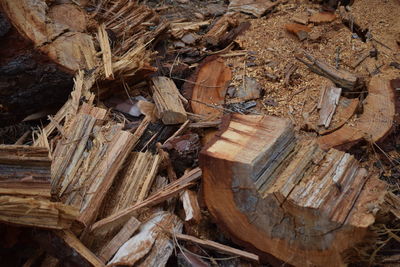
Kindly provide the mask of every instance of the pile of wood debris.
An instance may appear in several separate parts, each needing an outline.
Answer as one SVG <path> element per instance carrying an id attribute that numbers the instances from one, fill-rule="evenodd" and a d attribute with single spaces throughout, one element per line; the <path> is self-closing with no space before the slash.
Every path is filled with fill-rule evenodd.
<path id="1" fill-rule="evenodd" d="M 0 4 L 0 102 L 1 125 L 25 125 L 10 138 L 10 126 L 0 128 L 4 144 L 0 146 L 0 230 L 4 237 L 0 249 L 0 260 L 10 266 L 258 266 L 262 264 L 304 266 L 341 266 L 347 264 L 398 264 L 400 260 L 398 252 L 400 219 L 398 139 L 396 135 L 400 60 L 400 26 L 394 10 L 400 11 L 398 0 L 380 1 L 321 1 L 272 1 L 268 0 L 194 1 L 67 0 L 63 1 L 3 0 Z M 375 13 L 366 25 L 360 16 L 372 7 L 376 9 Z M 392 29 L 383 35 L 382 23 Z M 329 41 L 336 34 L 339 40 Z M 383 16 L 391 8 L 391 14 Z"/>

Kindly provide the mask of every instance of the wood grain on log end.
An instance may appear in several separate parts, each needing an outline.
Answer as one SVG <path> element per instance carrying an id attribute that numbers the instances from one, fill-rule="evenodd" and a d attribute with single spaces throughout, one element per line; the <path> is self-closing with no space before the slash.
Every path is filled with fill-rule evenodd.
<path id="1" fill-rule="evenodd" d="M 271 255 L 285 262 L 298 266 L 306 264 L 321 266 L 340 266 L 344 264 L 342 253 L 362 241 L 368 231 L 367 227 L 374 222 L 374 216 L 364 208 L 367 203 L 376 203 L 382 200 L 382 196 L 385 192 L 384 186 L 375 178 L 368 179 L 367 171 L 359 166 L 358 162 L 351 155 L 334 149 L 324 152 L 315 141 L 296 141 L 291 123 L 286 120 L 268 116 L 232 115 L 224 119 L 222 130 L 201 152 L 200 163 L 203 173 L 203 185 L 205 201 L 209 210 L 216 221 L 236 242 L 250 249 L 257 250 L 264 255 Z"/>

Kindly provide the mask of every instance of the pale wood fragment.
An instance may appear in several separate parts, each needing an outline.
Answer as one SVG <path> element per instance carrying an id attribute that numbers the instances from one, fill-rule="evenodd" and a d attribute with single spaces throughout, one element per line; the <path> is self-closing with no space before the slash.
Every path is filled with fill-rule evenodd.
<path id="1" fill-rule="evenodd" d="M 155 213 L 148 221 L 143 223 L 139 228 L 139 232 L 130 239 L 121 247 L 113 258 L 108 264 L 107 266 L 127 265 L 131 266 L 138 262 L 140 259 L 145 258 L 138 266 L 165 266 L 166 262 L 173 251 L 174 245 L 172 241 L 164 232 L 176 232 L 178 233 L 182 231 L 182 223 L 179 218 L 172 214 L 167 212 L 161 211 L 162 212 Z"/>
<path id="2" fill-rule="evenodd" d="M 107 243 L 100 251 L 97 256 L 105 262 L 108 262 L 111 258 L 117 251 L 134 233 L 139 227 L 140 223 L 135 217 L 131 217 L 125 224 L 119 232 L 114 236 L 112 240 Z"/>
<path id="3" fill-rule="evenodd" d="M 199 223 L 201 219 L 201 212 L 197 198 L 197 193 L 191 190 L 186 190 L 181 194 L 180 198 L 182 202 L 184 210 L 186 215 L 185 220 L 186 221 L 194 223 Z"/>
<path id="4" fill-rule="evenodd" d="M 104 65 L 105 77 L 107 79 L 114 79 L 114 76 L 112 66 L 112 57 L 109 39 L 106 29 L 105 24 L 101 24 L 98 28 L 98 38 L 102 54 L 103 64 Z"/>
<path id="5" fill-rule="evenodd" d="M 328 128 L 332 119 L 333 115 L 335 114 L 336 108 L 339 103 L 339 101 L 342 89 L 340 88 L 335 87 L 331 84 L 325 86 L 324 87 L 321 92 L 320 99 L 318 106 L 319 112 L 319 117 L 318 126 L 322 125 L 326 128 Z"/>
<path id="6" fill-rule="evenodd" d="M 166 77 L 153 77 L 152 80 L 153 98 L 157 107 L 159 115 L 164 124 L 176 124 L 183 123 L 187 120 L 187 116 L 181 100 L 180 94 L 174 82 L 170 79 Z"/>
<path id="7" fill-rule="evenodd" d="M 259 261 L 259 256 L 255 254 L 251 253 L 241 250 L 224 245 L 210 240 L 205 240 L 197 238 L 193 236 L 177 233 L 171 233 L 172 236 L 177 239 L 180 240 L 192 242 L 204 247 L 216 250 L 227 254 L 241 257 L 245 259 L 257 262 Z"/>

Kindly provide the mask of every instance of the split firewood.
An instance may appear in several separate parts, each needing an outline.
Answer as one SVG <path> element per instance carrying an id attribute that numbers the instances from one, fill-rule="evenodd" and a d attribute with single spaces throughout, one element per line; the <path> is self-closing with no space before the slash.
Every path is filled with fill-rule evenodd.
<path id="1" fill-rule="evenodd" d="M 172 80 L 166 77 L 153 77 L 152 80 L 153 98 L 155 102 L 160 117 L 164 124 L 170 125 L 171 124 L 176 124 L 183 123 L 187 120 L 187 116 L 182 101 L 183 96 L 180 95 L 180 93 L 175 84 Z"/>
<path id="2" fill-rule="evenodd" d="M 185 220 L 186 221 L 194 223 L 199 223 L 201 219 L 201 212 L 197 198 L 197 193 L 191 190 L 185 190 L 180 196 L 180 198 L 182 202 L 184 210 L 186 215 Z"/>
<path id="3" fill-rule="evenodd" d="M 251 14 L 257 17 L 260 17 L 267 12 L 270 11 L 282 1 L 262 0 L 231 0 L 229 3 L 228 10 L 231 11 L 241 12 Z"/>
<path id="4" fill-rule="evenodd" d="M 69 229 L 79 214 L 78 210 L 76 208 L 57 202 L 51 202 L 48 200 L 37 198 L 26 198 L 10 196 L 0 196 L 0 221 L 18 225 L 35 227 L 53 229 Z"/>
<path id="5" fill-rule="evenodd" d="M 208 44 L 213 46 L 217 46 L 222 38 L 228 31 L 229 28 L 234 27 L 239 24 L 238 23 L 237 19 L 235 19 L 233 15 L 229 14 L 227 14 L 220 18 L 207 33 L 203 36 L 203 40 Z"/>
<path id="6" fill-rule="evenodd" d="M 51 171 L 51 160 L 49 157 L 49 151 L 45 148 L 27 146 L 7 145 L 0 145 L 0 194 L 26 196 L 34 196 L 47 198 L 51 197 L 50 191 L 51 191 L 50 177 Z"/>
<path id="7" fill-rule="evenodd" d="M 232 74 L 230 68 L 226 66 L 224 60 L 221 58 L 211 56 L 205 59 L 188 82 L 185 83 L 185 94 L 190 101 L 191 110 L 196 114 L 205 115 L 210 117 L 221 116 L 223 111 L 220 107 L 225 101 L 225 96 L 228 85 L 232 77 Z"/>
<path id="8" fill-rule="evenodd" d="M 307 60 L 299 56 L 295 56 L 297 60 L 298 60 L 304 64 L 313 72 L 317 74 L 325 77 L 329 79 L 337 85 L 338 87 L 352 91 L 356 90 L 360 85 L 360 81 L 358 77 L 351 73 L 345 70 L 338 70 L 324 62 L 316 59 L 312 56 L 310 54 L 304 53 Z"/>
<path id="9" fill-rule="evenodd" d="M 335 114 L 336 108 L 339 103 L 339 101 L 342 89 L 340 88 L 335 87 L 330 81 L 328 85 L 323 86 L 321 93 L 319 102 L 317 107 L 319 110 L 319 118 L 318 125 L 321 126 L 323 125 L 326 128 L 328 128 L 332 119 L 333 115 Z"/>
<path id="10" fill-rule="evenodd" d="M 108 262 L 111 258 L 125 242 L 129 240 L 139 227 L 140 223 L 135 217 L 131 217 L 125 224 L 122 228 L 118 233 L 118 234 L 113 237 L 111 241 L 110 241 L 102 248 L 98 254 L 98 257 L 104 261 L 104 262 Z"/>
<path id="11" fill-rule="evenodd" d="M 345 251 L 366 240 L 370 232 L 368 227 L 374 222 L 374 215 L 366 208 L 366 203 L 379 206 L 387 192 L 385 184 L 375 177 L 370 177 L 365 169 L 361 168 L 355 158 L 349 154 L 332 149 L 325 153 L 313 140 L 296 141 L 291 123 L 287 120 L 269 116 L 235 115 L 225 117 L 221 131 L 203 150 L 200 156 L 200 163 L 203 173 L 203 186 L 205 202 L 215 221 L 239 244 L 257 251 L 262 258 L 272 255 L 286 263 L 296 266 L 302 266 L 306 258 L 309 265 L 322 266 L 340 266 L 345 264 L 345 260 L 342 256 Z"/>
<path id="12" fill-rule="evenodd" d="M 185 174 L 182 177 L 171 183 L 167 186 L 158 192 L 152 195 L 143 201 L 122 210 L 110 216 L 95 223 L 91 228 L 91 232 L 98 231 L 107 231 L 123 223 L 138 210 L 142 208 L 154 206 L 175 196 L 185 189 L 186 189 L 193 185 L 193 182 L 200 178 L 202 171 L 198 168 L 196 168 Z"/>
<path id="13" fill-rule="evenodd" d="M 17 0 L 5 0 L 0 3 L 0 15 L 8 26 L 8 34 L 1 38 L 0 55 L 3 60 L 0 65 L 2 69 L 9 70 L 0 74 L 4 82 L 0 91 L 0 103 L 12 111 L 14 119 L 21 119 L 27 115 L 34 113 L 42 109 L 63 103 L 72 85 L 72 74 L 79 69 L 93 69 L 96 65 L 95 50 L 91 35 L 85 33 L 87 24 L 86 13 L 83 8 L 72 4 L 47 5 L 47 1 Z M 57 87 L 56 94 L 53 89 Z"/>
<path id="14" fill-rule="evenodd" d="M 115 255 L 110 261 L 107 266 L 115 266 L 126 265 L 131 266 L 135 265 L 140 266 L 165 266 L 174 249 L 174 245 L 172 241 L 165 233 L 168 232 L 176 232 L 180 233 L 182 230 L 182 223 L 178 217 L 170 213 L 164 211 L 153 214 L 149 220 L 141 225 L 138 233 L 122 245 Z M 140 263 L 137 262 L 141 259 Z"/>
<path id="15" fill-rule="evenodd" d="M 394 91 L 388 80 L 380 79 L 382 78 L 373 77 L 368 86 L 368 95 L 365 100 L 365 103 L 363 107 L 364 111 L 357 120 L 352 123 L 348 123 L 336 131 L 318 138 L 319 144 L 325 149 L 333 148 L 344 149 L 349 147 L 362 140 L 373 143 L 380 141 L 390 133 L 392 129 L 396 112 Z"/>
<path id="16" fill-rule="evenodd" d="M 223 253 L 230 254 L 228 255 L 238 256 L 251 261 L 259 262 L 259 258 L 260 257 L 255 254 L 244 251 L 237 249 L 209 240 L 205 240 L 197 238 L 193 236 L 183 234 L 175 233 L 170 233 L 174 236 L 173 237 L 179 240 L 187 241 L 195 243 L 199 245 L 207 248 L 214 249 Z"/>

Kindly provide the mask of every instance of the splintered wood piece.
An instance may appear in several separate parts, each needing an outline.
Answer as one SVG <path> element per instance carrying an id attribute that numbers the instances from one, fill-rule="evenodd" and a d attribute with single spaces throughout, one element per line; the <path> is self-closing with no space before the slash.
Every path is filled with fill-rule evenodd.
<path id="1" fill-rule="evenodd" d="M 311 31 L 311 29 L 307 26 L 296 23 L 290 23 L 292 24 L 287 24 L 286 23 L 285 28 L 287 31 L 296 35 L 300 41 L 307 39 L 309 31 L 310 33 Z"/>
<path id="2" fill-rule="evenodd" d="M 187 22 L 178 22 L 172 23 L 170 24 L 171 32 L 172 36 L 176 38 L 177 39 L 181 39 L 186 33 L 191 32 L 197 32 L 199 31 L 201 27 L 207 26 L 210 24 L 210 20 L 205 20 L 207 21 L 191 22 L 193 21 Z"/>
<path id="3" fill-rule="evenodd" d="M 107 214 L 111 215 L 136 203 L 142 201 L 149 192 L 150 186 L 156 175 L 161 161 L 159 154 L 154 155 L 150 152 L 133 152 L 127 160 L 127 165 L 124 170 L 121 178 L 117 178 L 114 184 L 115 188 L 107 198 L 115 205 L 107 209 Z"/>
<path id="4" fill-rule="evenodd" d="M 114 79 L 114 76 L 112 66 L 112 57 L 109 39 L 106 29 L 105 24 L 101 24 L 98 28 L 98 38 L 101 50 L 105 74 L 106 79 Z"/>
<path id="5" fill-rule="evenodd" d="M 197 223 L 199 223 L 201 219 L 201 211 L 198 203 L 197 196 L 196 192 L 195 192 L 191 190 L 186 190 L 181 194 L 180 198 L 182 202 L 185 213 L 186 214 L 185 221 Z"/>
<path id="6" fill-rule="evenodd" d="M 231 11 L 241 12 L 251 14 L 255 16 L 256 17 L 260 17 L 267 12 L 273 9 L 276 5 L 280 4 L 280 1 L 262 0 L 231 0 L 229 3 L 228 10 Z"/>
<path id="7" fill-rule="evenodd" d="M 88 105 L 82 105 L 78 114 L 72 118 L 72 122 L 64 127 L 68 136 L 67 140 L 60 140 L 54 152 L 54 159 L 52 167 L 53 177 L 53 193 L 58 195 L 64 203 L 72 205 L 80 209 L 80 213 L 79 220 L 86 225 L 90 225 L 96 217 L 102 204 L 104 198 L 112 184 L 116 174 L 138 139 L 137 137 L 128 132 L 120 130 L 123 126 L 112 122 L 102 125 L 102 120 L 105 116 L 105 110 Z"/>
<path id="8" fill-rule="evenodd" d="M 301 57 L 296 55 L 295 58 L 304 64 L 313 72 L 317 74 L 325 77 L 329 79 L 336 84 L 339 88 L 347 89 L 352 91 L 356 90 L 359 86 L 359 80 L 357 76 L 345 70 L 338 70 L 324 62 L 320 60 L 316 59 L 309 54 L 305 53 L 304 54 L 308 61 Z"/>
<path id="9" fill-rule="evenodd" d="M 156 213 L 146 222 L 141 225 L 138 233 L 122 245 L 115 255 L 108 264 L 108 266 L 114 266 L 125 265 L 132 266 L 141 259 L 143 261 L 138 265 L 143 266 L 165 266 L 166 263 L 173 251 L 174 245 L 172 241 L 164 232 L 175 232 L 180 233 L 182 230 L 182 223 L 179 218 L 172 214 L 167 212 L 162 211 L 157 213 Z"/>
<path id="10" fill-rule="evenodd" d="M 187 115 L 181 100 L 182 97 L 174 82 L 170 79 L 166 77 L 153 77 L 151 81 L 152 81 L 153 96 L 156 106 L 158 110 L 159 116 L 165 125 L 184 123 L 187 119 Z"/>
<path id="11" fill-rule="evenodd" d="M 67 230 L 61 230 L 59 231 L 55 231 L 55 234 L 65 242 L 65 244 L 77 254 L 93 266 L 105 266 L 104 262 L 103 262 L 84 245 L 71 231 Z"/>
<path id="12" fill-rule="evenodd" d="M 46 148 L 17 145 L 0 145 L 0 194 L 31 196 L 38 196 L 48 198 L 52 197 L 51 196 L 50 192 L 51 188 L 50 179 L 51 181 L 51 160 L 49 157 L 49 152 Z"/>
<path id="13" fill-rule="evenodd" d="M 193 182 L 200 178 L 202 174 L 200 168 L 196 168 L 186 173 L 180 178 L 173 182 L 169 184 L 164 188 L 158 192 L 152 195 L 143 201 L 122 210 L 110 216 L 95 223 L 91 228 L 92 232 L 100 231 L 101 232 L 105 232 L 123 223 L 138 210 L 142 208 L 149 207 L 156 205 L 178 194 L 185 189 L 193 185 Z"/>
<path id="14" fill-rule="evenodd" d="M 57 202 L 50 202 L 49 200 L 45 200 L 32 198 L 23 198 L 11 196 L 0 196 L 0 221 L 19 225 L 44 228 L 53 229 L 68 229 L 79 214 L 76 208 Z"/>
<path id="15" fill-rule="evenodd" d="M 140 223 L 135 217 L 131 217 L 125 224 L 119 232 L 115 235 L 113 239 L 106 244 L 100 251 L 98 254 L 99 258 L 103 260 L 104 262 L 108 262 L 111 258 L 125 242 L 129 240 L 129 239 L 139 227 Z"/>
<path id="16" fill-rule="evenodd" d="M 221 116 L 222 112 L 221 105 L 224 104 L 226 91 L 228 85 L 231 80 L 232 76 L 230 68 L 226 66 L 224 61 L 222 58 L 214 57 L 209 57 L 204 60 L 202 64 L 198 68 L 196 75 L 195 73 L 194 85 L 193 87 L 189 84 L 188 86 L 192 88 L 190 105 L 194 113 L 207 116 Z"/>
<path id="17" fill-rule="evenodd" d="M 204 247 L 216 250 L 227 254 L 241 257 L 245 259 L 257 262 L 259 262 L 259 256 L 255 254 L 244 251 L 234 248 L 209 240 L 205 240 L 197 238 L 193 236 L 183 234 L 175 233 L 171 233 L 176 239 L 186 241 L 192 242 Z"/>
<path id="18" fill-rule="evenodd" d="M 312 15 L 309 19 L 310 22 L 313 23 L 318 24 L 322 23 L 331 22 L 335 20 L 336 19 L 336 15 L 334 13 L 326 12 L 320 12 Z"/>
<path id="19" fill-rule="evenodd" d="M 317 131 L 321 135 L 325 135 L 337 130 L 343 126 L 346 122 L 350 120 L 356 112 L 359 105 L 359 100 L 358 98 L 352 99 L 341 97 L 334 116 L 334 120 L 331 123 L 328 129 L 322 128 Z"/>
<path id="20" fill-rule="evenodd" d="M 219 19 L 207 33 L 203 36 L 203 40 L 208 44 L 213 46 L 217 46 L 220 42 L 222 38 L 227 32 L 230 27 L 235 27 L 238 23 L 238 21 L 230 14 L 226 15 L 225 15 Z"/>
<path id="21" fill-rule="evenodd" d="M 340 88 L 334 87 L 333 83 L 328 85 L 324 86 L 321 92 L 321 94 L 318 108 L 319 110 L 319 117 L 318 126 L 322 125 L 326 128 L 328 128 L 331 122 L 332 118 L 335 113 L 337 105 L 338 105 L 342 89 Z"/>
<path id="22" fill-rule="evenodd" d="M 359 118 L 350 124 L 349 122 L 336 131 L 318 138 L 318 141 L 322 148 L 327 149 L 332 148 L 345 149 L 353 145 L 361 140 L 365 140 L 372 143 L 380 141 L 389 134 L 392 129 L 396 111 L 395 102 L 395 97 L 394 92 L 390 85 L 390 82 L 381 78 L 373 77 L 368 86 L 368 95 L 365 100 L 364 111 Z"/>
<path id="23" fill-rule="evenodd" d="M 221 130 L 211 142 L 205 146 L 200 155 L 200 166 L 203 172 L 203 184 L 204 198 L 211 215 L 221 228 L 229 234 L 236 243 L 258 252 L 259 257 L 267 258 L 272 255 L 282 261 L 295 266 L 303 266 L 305 258 L 308 265 L 319 266 L 341 266 L 345 264 L 345 260 L 342 256 L 345 251 L 368 239 L 369 227 L 374 221 L 374 215 L 366 208 L 366 204 L 380 206 L 387 192 L 383 182 L 374 177 L 368 177 L 367 171 L 360 167 L 356 159 L 349 154 L 334 149 L 324 152 L 314 140 L 296 141 L 291 123 L 287 120 L 269 116 L 241 115 L 235 114 L 224 117 Z"/>

